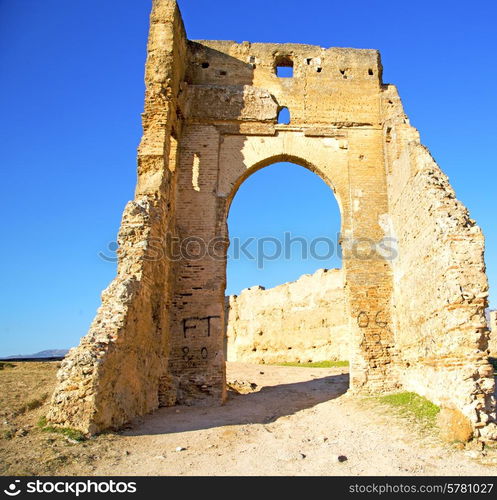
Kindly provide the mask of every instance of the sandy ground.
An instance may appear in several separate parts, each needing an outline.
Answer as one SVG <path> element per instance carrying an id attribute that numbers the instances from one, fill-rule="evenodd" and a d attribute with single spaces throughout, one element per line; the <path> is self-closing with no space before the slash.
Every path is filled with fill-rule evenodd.
<path id="1" fill-rule="evenodd" d="M 346 394 L 349 379 L 345 368 L 321 369 L 228 363 L 228 380 L 244 394 L 231 393 L 226 405 L 214 407 L 178 407 L 164 408 L 133 423 L 131 427 L 117 434 L 103 435 L 82 444 L 69 443 L 61 436 L 44 436 L 38 445 L 50 448 L 52 454 L 44 460 L 54 474 L 131 475 L 469 475 L 497 475 L 497 461 L 495 450 L 459 449 L 439 441 L 435 430 L 421 427 L 371 398 L 359 398 Z M 33 456 L 33 442 L 29 443 L 29 435 L 18 439 Z M 15 472 L 13 457 L 1 473 Z M 10 439 L 9 446 L 0 451 L 0 455 L 13 450 L 14 439 Z M 37 432 L 30 430 L 33 440 Z"/>

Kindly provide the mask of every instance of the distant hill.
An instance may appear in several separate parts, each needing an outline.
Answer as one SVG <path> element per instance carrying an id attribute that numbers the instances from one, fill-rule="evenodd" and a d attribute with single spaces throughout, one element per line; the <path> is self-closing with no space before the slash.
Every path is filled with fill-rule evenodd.
<path id="1" fill-rule="evenodd" d="M 47 358 L 64 357 L 67 353 L 69 349 L 52 349 L 48 350 L 44 350 L 33 354 L 24 355 L 26 354 L 15 355 L 6 357 L 1 359 L 16 359 L 21 358 L 25 359 L 36 358 Z"/>

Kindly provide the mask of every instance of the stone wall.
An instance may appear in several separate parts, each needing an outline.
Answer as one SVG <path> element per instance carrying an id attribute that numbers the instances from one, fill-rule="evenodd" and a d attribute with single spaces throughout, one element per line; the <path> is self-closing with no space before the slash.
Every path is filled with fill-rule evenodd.
<path id="1" fill-rule="evenodd" d="M 119 260 L 117 277 L 102 295 L 102 303 L 88 334 L 64 361 L 48 417 L 53 424 L 73 427 L 89 434 L 120 425 L 161 405 L 222 402 L 226 396 L 224 342 L 228 210 L 236 191 L 248 176 L 271 163 L 290 160 L 318 174 L 332 188 L 340 208 L 345 317 L 349 327 L 350 392 L 374 393 L 403 389 L 414 390 L 469 421 L 475 435 L 483 439 L 496 438 L 493 368 L 488 364 L 488 330 L 484 316 L 488 291 L 483 255 L 483 236 L 407 120 L 395 87 L 383 84 L 379 51 L 291 44 L 187 40 L 175 0 L 153 0 L 145 75 L 146 90 L 142 140 L 138 152 L 138 175 L 135 199 L 126 206 L 119 235 Z M 293 78 L 279 78 L 276 69 L 278 65 L 293 65 Z M 278 111 L 285 105 L 292 115 L 289 124 L 277 124 Z"/>
<path id="2" fill-rule="evenodd" d="M 403 387 L 421 394 L 442 407 L 458 410 L 469 419 L 477 435 L 481 432 L 483 438 L 496 438 L 495 424 L 485 425 L 495 418 L 494 382 L 493 371 L 487 360 L 489 333 L 485 317 L 488 289 L 484 260 L 484 240 L 481 230 L 470 217 L 466 208 L 457 200 L 445 174 L 439 168 L 426 148 L 421 145 L 417 130 L 410 126 L 405 116 L 395 87 L 390 85 L 385 88 L 383 100 L 386 118 L 384 130 L 389 200 L 389 218 L 385 222 L 397 242 L 397 257 L 392 261 L 394 281 L 393 308 L 395 350 L 398 378 Z"/>
<path id="3" fill-rule="evenodd" d="M 117 277 L 102 294 L 102 303 L 86 336 L 82 338 L 79 346 L 70 350 L 62 363 L 58 376 L 59 383 L 53 396 L 48 418 L 53 424 L 63 425 L 91 433 L 107 428 L 118 428 L 136 416 L 152 411 L 162 404 L 170 404 L 168 388 L 173 383 L 167 367 L 169 352 L 169 317 L 163 305 L 170 294 L 172 269 L 171 262 L 155 255 L 165 249 L 163 243 L 168 232 L 175 232 L 172 223 L 175 176 L 176 149 L 173 135 L 180 132 L 181 126 L 176 113 L 184 72 L 183 64 L 186 40 L 180 15 L 175 2 L 155 2 L 150 19 L 150 32 L 145 77 L 146 86 L 145 109 L 142 116 L 143 134 L 138 153 L 138 178 L 135 199 L 129 202 L 125 208 L 118 237 L 119 244 Z"/>
<path id="4" fill-rule="evenodd" d="M 378 51 L 341 48 L 327 48 L 297 44 L 269 44 L 244 42 L 199 40 L 189 42 L 187 80 L 176 210 L 177 227 L 183 240 L 200 238 L 202 242 L 228 241 L 226 221 L 231 201 L 244 180 L 259 169 L 279 161 L 290 161 L 303 166 L 318 174 L 333 190 L 341 211 L 346 300 L 351 342 L 351 385 L 353 390 L 367 392 L 390 390 L 398 386 L 391 372 L 390 354 L 392 341 L 390 314 L 392 285 L 390 268 L 381 252 L 367 246 L 369 242 L 380 242 L 385 235 L 381 222 L 388 209 L 380 102 L 382 70 Z M 212 259 L 201 247 L 198 255 L 186 256 L 178 261 L 171 319 L 171 345 L 170 363 L 173 374 L 179 377 L 188 397 L 222 396 L 224 384 L 221 327 L 224 323 L 224 293 L 226 281 L 226 256 L 218 242 L 219 258 Z M 282 62 L 293 65 L 293 78 L 278 78 L 275 67 Z M 277 124 L 277 113 L 282 106 L 288 107 L 291 117 L 290 124 Z"/>
<path id="5" fill-rule="evenodd" d="M 256 363 L 307 362 L 330 360 L 348 360 L 350 356 L 349 349 L 349 328 L 345 308 L 343 274 L 340 269 L 325 270 L 321 269 L 310 275 L 304 275 L 294 282 L 286 283 L 267 290 L 261 287 L 253 287 L 243 290 L 238 296 L 234 295 L 227 297 L 227 360 Z"/>
<path id="6" fill-rule="evenodd" d="M 489 316 L 490 316 L 489 321 L 490 335 L 489 344 L 488 348 L 491 356 L 497 358 L 497 310 L 492 310 L 494 311 L 490 311 Z"/>

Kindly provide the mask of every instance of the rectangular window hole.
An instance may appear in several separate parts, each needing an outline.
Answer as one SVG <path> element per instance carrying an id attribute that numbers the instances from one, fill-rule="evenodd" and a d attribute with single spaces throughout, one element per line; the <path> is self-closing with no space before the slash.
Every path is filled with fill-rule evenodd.
<path id="1" fill-rule="evenodd" d="M 387 127 L 386 132 L 386 141 L 387 143 L 391 142 L 391 129 L 392 131 L 391 127 Z"/>
<path id="2" fill-rule="evenodd" d="M 278 56 L 275 60 L 275 72 L 278 77 L 283 78 L 289 78 L 293 77 L 293 60 L 288 56 Z"/>
<path id="3" fill-rule="evenodd" d="M 293 76 L 293 67 L 285 66 L 277 66 L 276 69 L 276 75 L 281 78 L 292 78 Z"/>

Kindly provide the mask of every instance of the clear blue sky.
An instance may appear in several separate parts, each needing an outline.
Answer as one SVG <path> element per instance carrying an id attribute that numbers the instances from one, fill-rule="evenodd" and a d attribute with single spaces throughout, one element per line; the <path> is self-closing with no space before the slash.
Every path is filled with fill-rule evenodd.
<path id="1" fill-rule="evenodd" d="M 143 104 L 143 72 L 150 0 L 0 0 L 0 85 L 2 161 L 1 202 L 3 233 L 0 249 L 2 266 L 0 356 L 75 345 L 87 329 L 100 302 L 99 294 L 115 275 L 115 266 L 97 257 L 115 237 L 123 207 L 134 194 L 136 149 L 141 133 L 140 115 Z M 327 0 L 253 0 L 246 2 L 227 0 L 179 0 L 190 39 L 226 39 L 271 42 L 290 42 L 380 49 L 384 66 L 384 81 L 397 84 L 411 123 L 420 130 L 422 139 L 451 180 L 456 192 L 486 233 L 486 258 L 491 286 L 497 290 L 497 265 L 495 121 L 497 114 L 497 80 L 495 20 L 497 16 L 496 2 L 420 1 L 416 2 L 370 1 L 335 2 Z M 329 235 L 336 231 L 337 219 L 325 220 L 319 215 L 320 207 L 336 207 L 333 197 L 320 180 L 299 167 L 290 167 L 281 190 L 267 187 L 280 176 L 275 165 L 251 177 L 237 195 L 230 218 L 230 233 L 260 233 L 263 220 L 264 232 L 307 231 L 311 237 L 322 224 Z M 230 292 L 258 282 L 270 286 L 321 267 L 323 263 L 274 262 L 261 274 L 243 262 L 229 267 Z M 296 208 L 295 192 L 308 191 L 311 203 Z M 283 202 L 288 209 L 275 210 Z"/>

